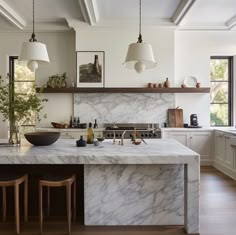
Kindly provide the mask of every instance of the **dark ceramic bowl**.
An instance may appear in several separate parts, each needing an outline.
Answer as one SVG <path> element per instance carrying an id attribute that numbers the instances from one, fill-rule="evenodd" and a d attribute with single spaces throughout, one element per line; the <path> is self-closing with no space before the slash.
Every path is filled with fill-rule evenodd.
<path id="1" fill-rule="evenodd" d="M 105 140 L 105 138 L 103 137 L 97 137 L 97 140 L 101 142 Z"/>
<path id="2" fill-rule="evenodd" d="M 41 146 L 45 146 L 50 145 L 57 141 L 60 136 L 60 132 L 30 132 L 32 133 L 28 133 L 24 134 L 25 137 L 27 141 L 31 143 L 32 145 Z"/>

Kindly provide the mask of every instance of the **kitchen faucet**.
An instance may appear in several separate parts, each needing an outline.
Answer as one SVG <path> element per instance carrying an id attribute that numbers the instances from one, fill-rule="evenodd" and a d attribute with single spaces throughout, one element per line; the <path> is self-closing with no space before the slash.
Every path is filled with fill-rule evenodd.
<path id="1" fill-rule="evenodd" d="M 114 145 L 116 141 L 115 132 L 116 131 L 113 131 L 113 143 Z"/>
<path id="2" fill-rule="evenodd" d="M 124 136 L 126 132 L 126 130 L 122 133 L 121 140 L 121 145 L 124 145 Z"/>

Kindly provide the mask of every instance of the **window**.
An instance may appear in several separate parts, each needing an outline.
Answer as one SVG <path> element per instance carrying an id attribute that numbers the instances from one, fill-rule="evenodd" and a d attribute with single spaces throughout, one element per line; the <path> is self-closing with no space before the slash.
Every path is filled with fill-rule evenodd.
<path id="1" fill-rule="evenodd" d="M 233 74 L 233 57 L 227 56 L 229 57 L 215 56 L 211 58 L 210 66 L 211 68 L 211 87 L 210 98 L 211 102 L 210 107 L 210 116 L 211 126 L 230 126 L 232 123 L 232 94 L 233 87 L 232 82 L 233 82 L 232 78 Z"/>
<path id="2" fill-rule="evenodd" d="M 23 94 L 27 96 L 30 93 L 34 93 L 35 91 L 34 87 L 35 83 L 35 73 L 31 72 L 27 67 L 26 65 L 19 62 L 17 56 L 10 56 L 9 61 L 9 72 L 11 76 L 10 76 L 14 81 L 14 89 L 15 93 L 19 93 Z M 22 133 L 24 133 L 30 131 L 35 128 L 36 120 L 36 118 L 35 113 L 32 113 L 31 119 L 26 122 L 22 125 Z"/>

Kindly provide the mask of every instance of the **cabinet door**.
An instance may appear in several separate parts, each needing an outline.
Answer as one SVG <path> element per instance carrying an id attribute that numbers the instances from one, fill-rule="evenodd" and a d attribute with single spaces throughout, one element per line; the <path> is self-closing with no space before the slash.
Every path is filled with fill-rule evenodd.
<path id="1" fill-rule="evenodd" d="M 233 153 L 234 155 L 233 150 L 233 149 L 231 145 L 231 141 L 230 136 L 226 135 L 225 136 L 225 165 L 230 168 L 234 168 L 234 164 L 233 157 L 234 159 Z"/>
<path id="2" fill-rule="evenodd" d="M 189 144 L 188 138 L 189 134 L 188 132 L 183 132 L 179 131 L 177 132 L 169 132 L 168 137 L 168 138 L 177 140 L 177 141 L 186 146 L 190 145 Z"/>
<path id="3" fill-rule="evenodd" d="M 190 144 L 189 147 L 194 151 L 201 155 L 201 161 L 203 160 L 207 160 L 211 161 L 212 159 L 212 132 L 210 131 L 203 132 L 201 131 L 197 131 L 195 132 L 191 132 L 190 140 Z"/>
<path id="4" fill-rule="evenodd" d="M 220 162 L 223 163 L 225 162 L 225 139 L 223 133 L 219 132 L 216 132 L 215 135 L 215 160 Z"/>

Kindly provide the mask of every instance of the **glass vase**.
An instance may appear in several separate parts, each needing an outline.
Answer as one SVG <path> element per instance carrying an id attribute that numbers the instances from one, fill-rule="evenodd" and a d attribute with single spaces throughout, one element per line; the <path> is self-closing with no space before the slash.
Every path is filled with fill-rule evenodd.
<path id="1" fill-rule="evenodd" d="M 14 124 L 10 124 L 9 137 L 9 143 L 15 145 L 20 145 L 21 140 L 20 135 L 20 127 L 18 125 Z"/>

